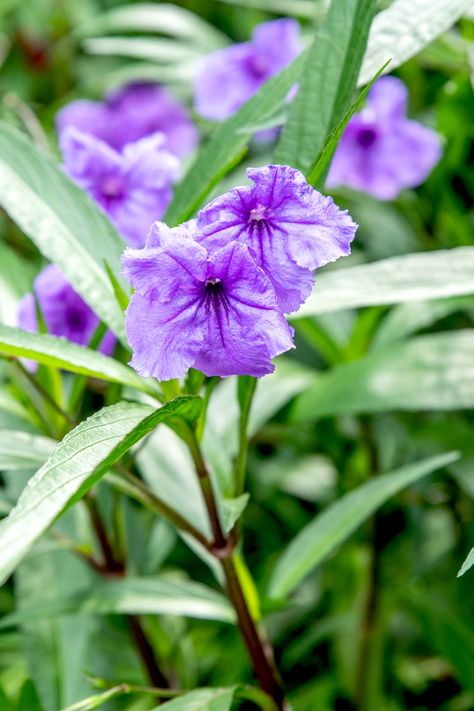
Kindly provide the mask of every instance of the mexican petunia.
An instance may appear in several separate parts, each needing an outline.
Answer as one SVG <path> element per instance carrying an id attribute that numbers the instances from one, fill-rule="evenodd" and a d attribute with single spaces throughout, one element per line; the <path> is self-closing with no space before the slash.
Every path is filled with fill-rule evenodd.
<path id="1" fill-rule="evenodd" d="M 85 133 L 93 135 L 119 151 L 126 145 L 157 132 L 165 134 L 167 141 L 166 148 L 182 158 L 196 148 L 198 140 L 198 133 L 185 107 L 179 102 L 162 86 L 150 83 L 136 83 L 130 84 L 111 94 L 102 102 L 83 100 L 73 101 L 61 109 L 56 116 L 56 125 L 60 136 L 69 127 L 74 127 Z"/>
<path id="2" fill-rule="evenodd" d="M 326 184 L 329 188 L 344 185 L 366 192 L 382 200 L 394 199 L 403 189 L 417 186 L 423 182 L 440 159 L 442 151 L 440 137 L 436 132 L 415 121 L 406 118 L 408 92 L 403 82 L 395 77 L 383 77 L 376 82 L 369 93 L 365 107 L 350 120 L 335 153 Z"/>
<path id="3" fill-rule="evenodd" d="M 142 376 L 156 376 L 160 381 L 181 377 L 192 367 L 210 376 L 226 376 L 244 374 L 260 377 L 274 370 L 270 359 L 293 347 L 292 330 L 279 310 L 275 294 L 270 281 L 253 260 L 246 246 L 240 243 L 230 243 L 210 253 L 192 239 L 195 225 L 191 223 L 172 229 L 161 223 L 154 224 L 144 250 L 127 249 L 123 257 L 123 272 L 135 290 L 126 313 L 126 329 L 128 340 L 133 349 L 132 365 Z"/>
<path id="4" fill-rule="evenodd" d="M 222 120 L 231 115 L 257 91 L 262 84 L 289 64 L 302 51 L 299 33 L 299 25 L 295 20 L 286 18 L 260 24 L 254 30 L 251 41 L 234 45 L 211 53 L 204 58 L 194 82 L 195 108 L 200 115 L 211 120 Z"/>
<path id="5" fill-rule="evenodd" d="M 254 260 L 265 272 L 273 284 L 282 312 L 289 313 L 297 310 L 312 290 L 314 269 L 350 253 L 350 244 L 355 234 L 357 227 L 348 214 L 337 207 L 331 197 L 324 196 L 309 185 L 301 172 L 286 165 L 271 165 L 261 168 L 247 170 L 247 176 L 254 182 L 252 186 L 237 187 L 215 199 L 198 213 L 196 239 L 209 250 L 220 248 L 234 241 L 246 244 Z"/>
<path id="6" fill-rule="evenodd" d="M 108 215 L 128 244 L 136 247 L 143 246 L 148 229 L 152 222 L 163 215 L 172 195 L 172 184 L 179 177 L 180 171 L 179 159 L 165 148 L 165 138 L 163 134 L 155 133 L 134 143 L 126 144 L 120 152 L 112 148 L 100 139 L 71 127 L 61 133 L 60 142 L 66 173 L 98 203 Z"/>
<path id="7" fill-rule="evenodd" d="M 48 265 L 38 276 L 35 280 L 32 293 L 27 294 L 20 302 L 17 317 L 19 327 L 27 331 L 33 332 L 38 331 L 37 309 L 36 301 L 48 332 L 53 335 L 63 337 L 74 343 L 84 346 L 88 345 L 99 324 L 99 320 L 97 316 L 72 287 L 59 269 L 54 265 Z M 115 337 L 109 330 L 104 336 L 98 350 L 109 356 L 113 351 L 115 346 Z"/>

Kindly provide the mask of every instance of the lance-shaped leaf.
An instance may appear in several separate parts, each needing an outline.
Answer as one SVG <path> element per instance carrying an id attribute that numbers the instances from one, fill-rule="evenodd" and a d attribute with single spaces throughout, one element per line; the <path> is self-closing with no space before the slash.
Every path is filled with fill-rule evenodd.
<path id="1" fill-rule="evenodd" d="M 474 331 L 466 329 L 422 336 L 374 352 L 359 360 L 342 365 L 315 377 L 314 384 L 298 397 L 294 405 L 293 416 L 296 421 L 313 421 L 321 417 L 348 414 L 380 412 L 397 410 L 422 411 L 468 409 L 474 407 Z"/>
<path id="2" fill-rule="evenodd" d="M 132 387 L 156 396 L 161 394 L 158 385 L 153 381 L 140 378 L 131 368 L 112 358 L 90 349 L 73 343 L 65 339 L 46 334 L 32 333 L 17 328 L 0 325 L 0 354 L 30 359 L 49 366 L 61 368 L 68 371 Z"/>
<path id="3" fill-rule="evenodd" d="M 472 4 L 471 0 L 394 0 L 388 8 L 375 16 L 372 26 L 367 48 L 359 78 L 359 86 L 364 85 L 382 65 L 391 59 L 390 70 L 399 66 L 415 55 L 440 35 L 447 31 L 451 27 L 465 14 Z"/>
<path id="4" fill-rule="evenodd" d="M 270 595 L 275 598 L 285 597 L 313 570 L 357 529 L 377 508 L 403 488 L 410 485 L 434 471 L 458 459 L 458 454 L 454 452 L 437 456 L 406 466 L 395 471 L 372 479 L 329 506 L 302 530 L 296 536 L 282 554 L 276 566 L 270 582 Z"/>
<path id="5" fill-rule="evenodd" d="M 122 310 L 116 300 L 111 283 L 103 265 L 105 260 L 116 275 L 120 272 L 119 262 L 124 246 L 121 239 L 105 215 L 86 194 L 69 180 L 51 158 L 38 149 L 18 131 L 6 124 L 0 122 L 0 204 L 11 218 L 36 245 L 43 255 L 59 267 L 76 290 L 105 323 L 125 342 Z"/>
<path id="6" fill-rule="evenodd" d="M 470 294 L 474 293 L 474 247 L 461 247 L 453 249 L 411 254 L 389 258 L 368 264 L 345 268 L 340 268 L 318 274 L 313 292 L 298 313 L 292 315 L 292 319 L 365 306 L 401 303 Z"/>
<path id="7" fill-rule="evenodd" d="M 123 402 L 105 408 L 81 423 L 60 442 L 52 455 L 30 480 L 10 514 L 0 525 L 0 583 L 4 581 L 33 545 L 63 511 L 69 505 L 79 498 L 125 453 L 159 424 L 173 417 L 189 415 L 201 406 L 199 398 L 188 396 L 177 398 L 156 410 L 146 405 Z"/>
<path id="8" fill-rule="evenodd" d="M 374 0 L 348 0 L 332 3 L 324 21 L 318 30 L 314 41 L 308 51 L 297 94 L 290 107 L 288 118 L 277 147 L 275 158 L 277 163 L 288 164 L 306 172 L 313 160 L 321 151 L 329 134 L 339 124 L 350 105 L 366 45 L 375 5 Z"/>

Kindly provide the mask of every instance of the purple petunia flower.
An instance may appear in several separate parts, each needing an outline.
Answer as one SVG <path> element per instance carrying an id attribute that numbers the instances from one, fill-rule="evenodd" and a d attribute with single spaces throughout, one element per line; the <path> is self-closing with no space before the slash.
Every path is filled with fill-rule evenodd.
<path id="1" fill-rule="evenodd" d="M 276 74 L 291 62 L 301 51 L 299 32 L 299 25 L 294 19 L 281 19 L 260 24 L 255 28 L 250 42 L 238 44 L 213 52 L 204 59 L 194 83 L 196 111 L 204 117 L 213 120 L 222 120 L 231 115 L 243 104 L 272 76 Z"/>
<path id="2" fill-rule="evenodd" d="M 172 184 L 179 176 L 180 170 L 179 160 L 164 148 L 165 138 L 162 134 L 153 134 L 134 143 L 126 144 L 120 152 L 90 134 L 86 134 L 70 126 L 61 133 L 60 141 L 66 173 L 98 203 L 108 215 L 129 245 L 142 246 L 151 223 L 163 215 L 172 195 Z"/>
<path id="3" fill-rule="evenodd" d="M 231 242 L 236 241 L 246 244 L 254 260 L 265 272 L 271 281 L 276 292 L 281 310 L 287 313 L 297 310 L 309 295 L 313 285 L 313 270 L 350 252 L 350 244 L 358 227 L 346 212 L 339 209 L 330 197 L 323 196 L 309 185 L 301 172 L 286 165 L 270 165 L 263 168 L 246 170 L 254 185 L 237 187 L 215 199 L 198 214 L 196 239 L 209 250 L 220 248 Z"/>
<path id="4" fill-rule="evenodd" d="M 334 156 L 326 183 L 328 187 L 344 185 L 366 192 L 382 200 L 394 199 L 402 189 L 414 187 L 422 183 L 439 160 L 442 152 L 440 137 L 436 132 L 406 117 L 408 93 L 402 81 L 394 77 L 383 77 L 376 82 L 368 94 L 366 106 L 349 121 Z"/>
<path id="5" fill-rule="evenodd" d="M 196 148 L 198 140 L 198 133 L 185 107 L 180 103 L 162 86 L 149 83 L 134 83 L 126 86 L 108 96 L 104 102 L 98 102 L 87 100 L 79 100 L 72 102 L 59 111 L 56 117 L 56 125 L 60 135 L 69 127 L 74 127 L 85 133 L 93 135 L 119 151 L 126 145 L 157 132 L 165 134 L 167 141 L 166 148 L 182 158 Z"/>
<path id="6" fill-rule="evenodd" d="M 128 340 L 134 351 L 131 364 L 142 376 L 154 376 L 163 381 L 183 376 L 191 366 L 210 376 L 225 376 L 247 374 L 259 377 L 272 372 L 271 358 L 293 347 L 292 331 L 278 308 L 276 297 L 270 281 L 253 260 L 246 246 L 239 243 L 231 243 L 210 253 L 193 239 L 195 222 L 172 229 L 161 223 L 155 223 L 144 250 L 127 249 L 123 258 L 123 272 L 135 289 L 126 313 L 126 329 Z"/>
<path id="7" fill-rule="evenodd" d="M 38 331 L 37 313 L 35 297 L 48 332 L 53 335 L 64 337 L 74 343 L 84 346 L 88 345 L 99 323 L 99 319 L 91 309 L 75 291 L 58 268 L 54 265 L 49 265 L 39 274 L 34 283 L 33 292 L 26 295 L 20 302 L 17 317 L 19 327 L 27 331 L 33 332 Z M 109 330 L 104 336 L 99 349 L 103 354 L 111 355 L 115 346 L 115 337 Z"/>

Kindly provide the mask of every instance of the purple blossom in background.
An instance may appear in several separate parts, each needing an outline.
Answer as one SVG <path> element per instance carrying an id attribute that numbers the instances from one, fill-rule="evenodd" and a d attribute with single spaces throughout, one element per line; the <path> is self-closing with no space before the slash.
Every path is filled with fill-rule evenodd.
<path id="1" fill-rule="evenodd" d="M 138 83 L 128 85 L 107 97 L 103 103 L 87 100 L 79 100 L 72 102 L 59 111 L 56 117 L 57 130 L 60 136 L 69 127 L 74 127 L 85 133 L 93 135 L 119 151 L 126 145 L 158 132 L 165 134 L 167 141 L 167 149 L 181 157 L 187 155 L 197 147 L 198 133 L 185 107 L 172 96 L 161 86 L 149 83 Z"/>
<path id="2" fill-rule="evenodd" d="M 179 159 L 165 148 L 165 138 L 163 134 L 153 134 L 134 143 L 126 144 L 120 152 L 93 135 L 84 133 L 73 127 L 69 127 L 63 131 L 60 137 L 60 144 L 63 155 L 65 172 L 103 208 L 124 238 L 132 246 L 143 246 L 150 224 L 158 218 L 162 217 L 172 197 L 172 184 L 179 177 L 180 171 Z"/>
<path id="3" fill-rule="evenodd" d="M 292 347 L 292 331 L 278 308 L 276 297 L 270 281 L 253 260 L 246 246 L 240 243 L 230 243 L 210 253 L 192 238 L 195 222 L 173 229 L 156 222 L 144 250 L 127 249 L 123 258 L 123 272 L 135 289 L 126 313 L 126 329 L 128 340 L 134 351 L 131 364 L 142 376 L 154 376 L 163 381 L 183 376 L 191 366 L 210 376 L 225 376 L 247 374 L 259 377 L 273 371 L 272 358 Z"/>
<path id="4" fill-rule="evenodd" d="M 27 331 L 33 332 L 38 331 L 38 327 L 35 296 L 48 332 L 53 335 L 63 337 L 74 343 L 84 346 L 88 345 L 99 324 L 99 319 L 91 309 L 75 291 L 58 268 L 54 265 L 48 265 L 38 276 L 35 280 L 33 289 L 34 293 L 27 294 L 20 302 L 17 317 L 19 327 Z M 115 346 L 115 337 L 109 330 L 104 336 L 99 349 L 103 354 L 111 355 Z"/>
<path id="5" fill-rule="evenodd" d="M 404 188 L 415 187 L 423 182 L 440 159 L 442 151 L 440 137 L 436 132 L 406 117 L 408 93 L 402 81 L 394 77 L 383 77 L 376 82 L 368 94 L 366 106 L 350 120 L 335 153 L 326 184 L 329 188 L 344 185 L 366 192 L 382 200 L 394 199 Z"/>
<path id="6" fill-rule="evenodd" d="M 346 212 L 339 209 L 330 197 L 323 196 L 309 185 L 301 172 L 288 166 L 280 165 L 270 165 L 263 168 L 247 170 L 247 175 L 255 185 L 238 187 L 218 197 L 198 213 L 196 239 L 209 250 L 218 249 L 231 242 L 236 241 L 246 244 L 254 260 L 265 272 L 273 284 L 281 310 L 287 313 L 297 310 L 309 295 L 314 283 L 312 270 L 350 253 L 350 244 L 358 227 Z"/>
<path id="7" fill-rule="evenodd" d="M 204 117 L 213 120 L 221 120 L 230 116 L 258 90 L 262 84 L 289 64 L 301 52 L 300 31 L 299 25 L 294 19 L 280 19 L 258 25 L 254 30 L 251 41 L 234 45 L 211 53 L 204 59 L 194 83 L 195 101 L 196 111 Z"/>

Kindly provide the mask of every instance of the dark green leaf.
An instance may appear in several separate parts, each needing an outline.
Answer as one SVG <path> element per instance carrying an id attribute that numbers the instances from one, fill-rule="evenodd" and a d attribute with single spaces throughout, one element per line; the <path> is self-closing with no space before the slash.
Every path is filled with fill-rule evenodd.
<path id="1" fill-rule="evenodd" d="M 291 593 L 298 584 L 357 529 L 377 508 L 403 488 L 410 485 L 432 472 L 449 464 L 458 458 L 458 453 L 447 453 L 418 462 L 373 479 L 348 494 L 328 507 L 303 529 L 297 535 L 284 551 L 277 564 L 271 579 L 269 591 L 271 596 L 277 598 L 284 597 Z"/>
<path id="2" fill-rule="evenodd" d="M 298 92 L 290 107 L 288 118 L 276 150 L 275 162 L 291 165 L 305 172 L 310 168 L 314 158 L 320 154 L 330 133 L 340 124 L 349 107 L 356 84 L 366 45 L 375 5 L 375 0 L 345 0 L 345 2 L 333 2 L 307 54 L 299 85 Z"/>

